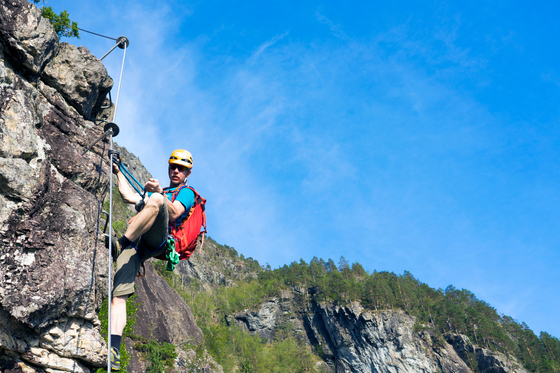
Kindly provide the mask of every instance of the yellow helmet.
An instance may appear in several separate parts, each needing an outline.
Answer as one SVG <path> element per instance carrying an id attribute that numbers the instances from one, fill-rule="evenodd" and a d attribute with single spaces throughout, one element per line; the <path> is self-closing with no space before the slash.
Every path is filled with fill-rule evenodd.
<path id="1" fill-rule="evenodd" d="M 174 150 L 169 159 L 169 164 L 175 164 L 184 166 L 188 168 L 189 169 L 191 169 L 193 165 L 193 159 L 191 153 L 186 150 L 182 149 L 181 149 Z"/>

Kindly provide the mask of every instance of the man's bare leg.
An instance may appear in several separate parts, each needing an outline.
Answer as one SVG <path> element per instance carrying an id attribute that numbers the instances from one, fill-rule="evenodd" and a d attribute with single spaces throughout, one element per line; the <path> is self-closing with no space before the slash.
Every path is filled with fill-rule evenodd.
<path id="1" fill-rule="evenodd" d="M 135 218 L 131 224 L 130 224 L 125 233 L 124 236 L 131 241 L 135 241 L 143 234 L 148 231 L 153 224 L 164 202 L 164 196 L 158 193 L 154 194 L 148 199 L 144 208 Z"/>
<path id="2" fill-rule="evenodd" d="M 125 327 L 127 318 L 126 313 L 126 301 L 129 296 L 120 296 L 116 297 L 113 297 L 111 304 L 111 335 L 117 335 L 122 336 L 123 331 Z"/>

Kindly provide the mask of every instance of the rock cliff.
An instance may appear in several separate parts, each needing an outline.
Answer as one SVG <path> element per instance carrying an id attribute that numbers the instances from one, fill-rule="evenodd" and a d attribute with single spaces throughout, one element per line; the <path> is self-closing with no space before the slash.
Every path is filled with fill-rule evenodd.
<path id="1" fill-rule="evenodd" d="M 486 373 L 528 373 L 514 358 L 473 345 L 466 336 L 448 334 L 444 340 L 438 339 L 428 330 L 414 332 L 415 317 L 398 310 L 373 311 L 364 309 L 359 302 L 353 302 L 344 308 L 323 302 L 315 304 L 304 289 L 295 288 L 291 291 L 282 291 L 280 296 L 268 299 L 254 309 L 249 309 L 227 316 L 228 323 L 235 323 L 250 332 L 257 333 L 263 338 L 274 339 L 279 331 L 289 330 L 315 349 L 336 373 L 364 372 L 421 373 L 471 373 L 475 371 Z M 305 299 L 306 306 L 295 306 Z"/>

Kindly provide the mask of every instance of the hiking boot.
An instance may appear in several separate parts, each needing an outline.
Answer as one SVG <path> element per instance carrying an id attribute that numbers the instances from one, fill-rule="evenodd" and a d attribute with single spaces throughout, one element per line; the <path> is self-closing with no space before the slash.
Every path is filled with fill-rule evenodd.
<path id="1" fill-rule="evenodd" d="M 111 370 L 114 371 L 119 371 L 120 369 L 120 356 L 119 352 L 115 347 L 111 347 Z"/>
<path id="2" fill-rule="evenodd" d="M 110 236 L 107 234 L 105 234 L 105 245 L 108 250 L 109 246 L 109 239 L 111 239 L 112 243 L 111 242 L 112 250 L 112 255 L 113 261 L 116 261 L 119 255 L 121 254 L 122 250 L 121 246 L 119 242 L 114 236 Z"/>

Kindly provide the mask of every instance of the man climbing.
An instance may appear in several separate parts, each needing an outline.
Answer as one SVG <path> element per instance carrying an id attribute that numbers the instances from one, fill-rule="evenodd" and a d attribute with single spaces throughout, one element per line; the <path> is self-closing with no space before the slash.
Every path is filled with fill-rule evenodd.
<path id="1" fill-rule="evenodd" d="M 169 159 L 168 173 L 170 180 L 169 188 L 162 188 L 157 179 L 150 179 L 144 187 L 149 196 L 144 200 L 145 205 L 141 212 L 135 216 L 122 237 L 117 240 L 113 238 L 112 247 L 112 254 L 116 264 L 116 269 L 111 307 L 111 362 L 112 370 L 120 370 L 120 357 L 119 352 L 122 336 L 126 323 L 126 299 L 134 293 L 134 282 L 142 262 L 152 257 L 159 256 L 167 251 L 168 229 L 169 225 L 178 222 L 182 222 L 189 214 L 195 202 L 195 193 L 190 189 L 185 187 L 193 165 L 193 159 L 191 153 L 181 148 L 173 152 Z M 125 203 L 134 205 L 142 198 L 130 187 L 126 178 L 114 163 L 113 171 L 117 176 L 118 189 Z"/>

